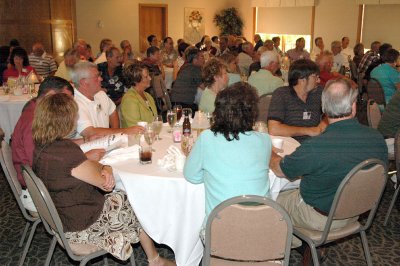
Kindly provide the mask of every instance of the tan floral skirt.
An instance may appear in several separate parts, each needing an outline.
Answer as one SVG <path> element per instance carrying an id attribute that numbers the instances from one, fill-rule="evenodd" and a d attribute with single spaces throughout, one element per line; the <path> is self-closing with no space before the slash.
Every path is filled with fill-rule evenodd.
<path id="1" fill-rule="evenodd" d="M 117 191 L 106 195 L 103 209 L 98 220 L 88 228 L 82 231 L 74 232 L 66 232 L 65 234 L 70 243 L 76 243 L 93 244 L 105 250 L 120 260 L 127 260 L 131 255 L 133 251 L 131 244 L 139 242 L 139 237 L 141 226 L 137 219 L 125 193 L 121 191 Z"/>

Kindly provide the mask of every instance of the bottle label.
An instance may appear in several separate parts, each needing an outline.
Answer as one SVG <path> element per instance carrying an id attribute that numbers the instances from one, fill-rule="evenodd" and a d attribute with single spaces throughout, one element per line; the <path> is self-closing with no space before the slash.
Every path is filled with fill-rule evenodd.
<path id="1" fill-rule="evenodd" d="M 173 132 L 173 141 L 177 143 L 181 142 L 182 136 L 181 132 L 179 131 L 181 130 L 176 130 L 174 131 Z"/>

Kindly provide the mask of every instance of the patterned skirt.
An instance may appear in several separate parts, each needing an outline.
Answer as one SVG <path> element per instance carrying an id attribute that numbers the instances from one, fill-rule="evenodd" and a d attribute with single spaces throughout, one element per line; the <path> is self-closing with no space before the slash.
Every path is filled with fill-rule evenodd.
<path id="1" fill-rule="evenodd" d="M 65 235 L 71 244 L 77 243 L 92 244 L 100 248 L 105 250 L 120 260 L 127 260 L 131 255 L 133 251 L 131 244 L 139 242 L 139 237 L 141 226 L 137 219 L 125 193 L 121 191 L 117 191 L 105 195 L 105 201 L 103 209 L 98 220 L 88 228 L 82 231 L 74 232 L 66 232 Z"/>

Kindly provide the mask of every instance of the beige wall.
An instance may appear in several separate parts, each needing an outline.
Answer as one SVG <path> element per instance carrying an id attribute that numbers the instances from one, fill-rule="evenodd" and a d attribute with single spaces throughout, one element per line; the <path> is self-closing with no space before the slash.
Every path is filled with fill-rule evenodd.
<path id="1" fill-rule="evenodd" d="M 78 38 L 82 38 L 92 45 L 93 53 L 96 54 L 99 49 L 99 43 L 102 38 L 110 38 L 117 46 L 122 39 L 129 39 L 136 51 L 139 45 L 138 40 L 139 33 L 138 16 L 138 3 L 151 4 L 168 4 L 168 35 L 172 37 L 175 41 L 183 36 L 184 7 L 196 7 L 205 9 L 205 33 L 211 36 L 219 34 L 219 31 L 212 21 L 215 13 L 225 8 L 233 6 L 240 8 L 242 17 L 246 16 L 245 21 L 245 29 L 246 36 L 251 37 L 252 31 L 252 13 L 249 1 L 239 0 L 146 0 L 76 0 L 77 34 Z M 98 27 L 98 21 L 102 21 L 103 27 Z"/>
<path id="2" fill-rule="evenodd" d="M 314 38 L 319 36 L 323 38 L 325 44 L 325 48 L 330 49 L 330 45 L 332 41 L 339 40 L 344 36 L 350 37 L 350 46 L 352 47 L 356 44 L 358 13 L 358 5 L 356 5 L 355 1 L 343 0 L 318 0 L 315 10 Z"/>

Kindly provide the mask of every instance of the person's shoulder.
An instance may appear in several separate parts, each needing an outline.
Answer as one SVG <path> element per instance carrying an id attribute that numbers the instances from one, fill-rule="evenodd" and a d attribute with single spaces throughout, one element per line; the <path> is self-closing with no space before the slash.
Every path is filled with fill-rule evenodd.
<path id="1" fill-rule="evenodd" d="M 278 87 L 278 88 L 274 90 L 273 95 L 273 96 L 284 95 L 289 94 L 290 92 L 290 87 L 288 86 L 281 86 L 283 87 Z"/>

